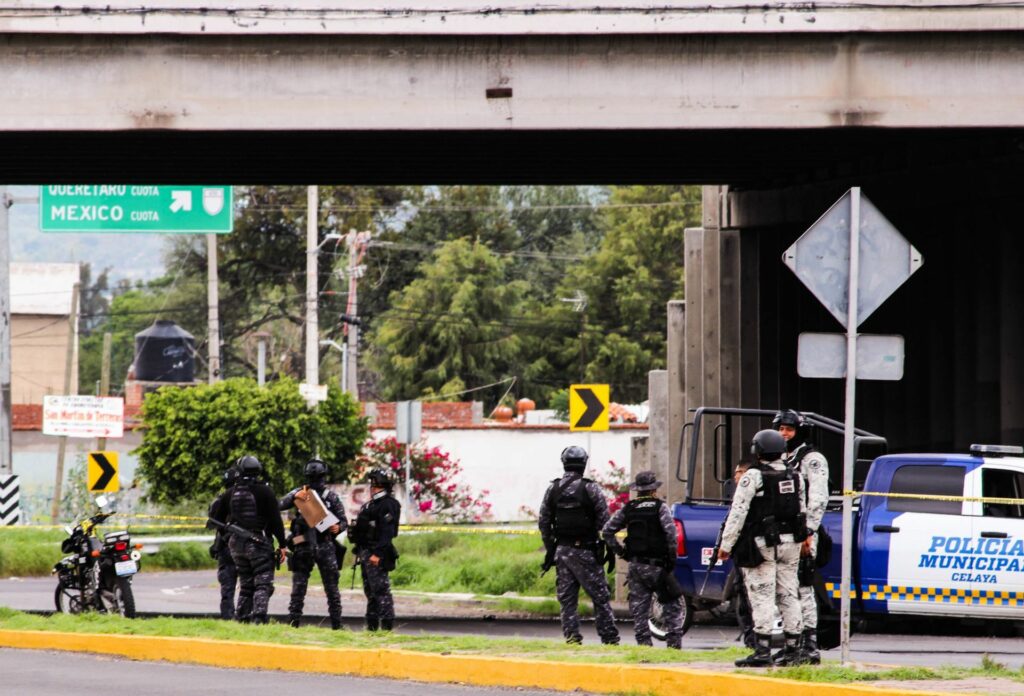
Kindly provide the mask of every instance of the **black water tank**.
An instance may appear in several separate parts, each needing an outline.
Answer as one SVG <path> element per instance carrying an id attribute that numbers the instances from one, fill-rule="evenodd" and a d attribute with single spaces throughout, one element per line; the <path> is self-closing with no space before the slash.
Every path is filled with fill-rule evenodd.
<path id="1" fill-rule="evenodd" d="M 181 382 L 194 382 L 195 358 L 195 338 L 170 320 L 157 320 L 151 327 L 135 335 L 135 354 L 134 363 L 135 379 L 142 381 Z"/>

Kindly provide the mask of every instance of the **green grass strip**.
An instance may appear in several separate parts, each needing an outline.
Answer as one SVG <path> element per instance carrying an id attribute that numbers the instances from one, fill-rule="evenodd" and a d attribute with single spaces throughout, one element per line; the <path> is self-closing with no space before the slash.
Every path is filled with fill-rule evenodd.
<path id="1" fill-rule="evenodd" d="M 557 640 L 521 638 L 493 638 L 478 636 L 447 636 L 432 634 L 373 633 L 346 630 L 336 631 L 311 626 L 295 629 L 283 624 L 255 626 L 212 619 L 185 619 L 165 618 L 128 620 L 120 617 L 99 614 L 38 616 L 0 607 L 0 628 L 7 630 L 26 630 L 194 638 L 326 647 L 376 649 L 391 648 L 430 653 L 519 657 L 535 659 L 594 663 L 657 664 L 704 662 L 729 662 L 745 652 L 734 648 L 703 651 L 676 651 L 663 648 L 649 648 L 632 645 L 620 646 L 587 645 L 569 646 Z"/>

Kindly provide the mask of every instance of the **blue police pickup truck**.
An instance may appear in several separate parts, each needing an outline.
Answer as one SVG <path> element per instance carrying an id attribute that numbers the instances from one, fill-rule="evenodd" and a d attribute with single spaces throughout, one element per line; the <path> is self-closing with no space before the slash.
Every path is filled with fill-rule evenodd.
<path id="1" fill-rule="evenodd" d="M 970 454 L 886 454 L 885 439 L 858 429 L 855 439 L 855 489 L 864 495 L 855 498 L 852 611 L 859 615 L 903 614 L 1024 620 L 1024 507 L 1009 500 L 985 502 L 961 498 L 1024 499 L 1024 458 L 1020 447 L 973 446 Z M 693 610 L 720 607 L 731 562 L 710 566 L 712 549 L 730 507 L 732 451 L 743 445 L 737 430 L 742 423 L 745 433 L 756 432 L 773 412 L 747 409 L 699 408 L 683 433 L 690 431 L 688 479 L 692 491 L 698 455 L 710 453 L 716 460 L 710 471 L 723 490 L 720 497 L 701 497 L 688 496 L 686 500 L 673 506 L 679 539 L 676 575 L 686 596 L 685 627 L 692 623 Z M 829 458 L 833 497 L 823 523 L 835 543 L 831 559 L 820 571 L 834 607 L 823 607 L 823 613 L 838 612 L 841 581 L 841 492 L 835 484 L 842 481 L 841 446 Z M 842 424 L 815 414 L 804 413 L 817 443 L 841 436 Z M 712 442 L 702 442 L 701 426 Z M 828 444 L 818 447 L 830 455 Z"/>

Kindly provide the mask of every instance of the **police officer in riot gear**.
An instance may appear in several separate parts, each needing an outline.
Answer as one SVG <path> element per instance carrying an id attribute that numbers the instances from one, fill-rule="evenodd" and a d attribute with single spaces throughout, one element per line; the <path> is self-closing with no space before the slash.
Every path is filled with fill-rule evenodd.
<path id="1" fill-rule="evenodd" d="M 377 468 L 366 476 L 371 488 L 371 499 L 363 505 L 349 530 L 349 537 L 355 546 L 356 560 L 360 566 L 364 592 L 367 599 L 366 626 L 369 631 L 384 630 L 389 631 L 393 630 L 394 614 L 394 604 L 390 585 L 389 572 L 394 569 L 399 555 L 392 541 L 397 536 L 401 509 L 400 503 L 391 495 L 392 482 L 387 472 Z"/>
<path id="2" fill-rule="evenodd" d="M 341 628 L 342 605 L 339 587 L 340 569 L 345 549 L 335 540 L 348 526 L 342 501 L 334 491 L 327 488 L 326 481 L 328 470 L 326 464 L 318 459 L 311 459 L 304 467 L 306 485 L 292 490 L 281 499 L 279 508 L 283 511 L 297 508 L 295 500 L 304 501 L 313 495 L 309 491 L 315 491 L 327 509 L 337 518 L 338 522 L 322 532 L 309 525 L 301 514 L 296 513 L 292 520 L 288 539 L 292 554 L 290 565 L 292 572 L 292 589 L 289 606 L 289 623 L 295 627 L 299 626 L 310 574 L 315 566 L 319 568 L 327 599 L 331 628 L 337 630 Z"/>
<path id="3" fill-rule="evenodd" d="M 787 445 L 786 463 L 803 478 L 803 487 L 806 509 L 808 536 L 803 542 L 800 572 L 798 576 L 800 582 L 799 591 L 803 620 L 803 650 L 806 661 L 812 664 L 820 664 L 817 635 L 818 609 L 813 581 L 818 547 L 819 531 L 829 499 L 829 470 L 827 460 L 807 439 L 807 427 L 802 416 L 793 409 L 778 411 L 773 421 L 773 425 L 783 437 Z"/>
<path id="4" fill-rule="evenodd" d="M 801 650 L 803 624 L 799 599 L 797 574 L 802 542 L 806 536 L 807 526 L 801 476 L 792 471 L 782 460 L 786 447 L 784 438 L 775 430 L 761 430 L 753 437 L 751 451 L 757 461 L 739 480 L 725 525 L 719 559 L 727 560 L 735 553 L 735 563 L 742 568 L 755 624 L 755 650 L 752 655 L 736 661 L 736 666 L 747 667 L 800 664 L 804 661 Z M 771 653 L 771 630 L 776 604 L 782 616 L 786 643 L 778 661 L 774 662 Z"/>
<path id="5" fill-rule="evenodd" d="M 222 619 L 230 620 L 235 618 L 235 595 L 238 577 L 238 572 L 229 548 L 229 535 L 225 532 L 218 529 L 215 533 L 214 541 L 209 548 L 210 557 L 217 561 L 217 577 L 221 591 L 220 614 Z M 237 479 L 240 471 L 233 465 L 225 470 L 223 477 L 226 490 L 230 490 Z M 224 504 L 222 496 L 218 496 L 210 505 L 207 517 L 216 517 L 219 507 Z M 213 525 L 207 522 L 207 528 L 212 529 Z"/>
<path id="6" fill-rule="evenodd" d="M 618 644 L 619 638 L 610 604 L 610 591 L 603 567 L 606 548 L 597 535 L 609 520 L 608 505 L 599 485 L 583 476 L 588 459 L 587 451 L 577 445 L 564 448 L 561 457 L 564 473 L 561 478 L 553 480 L 545 493 L 539 512 L 539 527 L 549 558 L 553 559 L 557 574 L 556 590 L 561 609 L 562 628 L 567 643 L 577 644 L 582 642 L 578 612 L 578 592 L 582 586 L 594 604 L 598 632 L 604 644 Z"/>
<path id="7" fill-rule="evenodd" d="M 629 561 L 628 573 L 629 605 L 637 643 L 646 646 L 652 645 L 649 621 L 652 598 L 657 593 L 661 602 L 667 631 L 666 641 L 669 648 L 681 649 L 683 597 L 668 598 L 664 593 L 665 574 L 674 572 L 676 559 L 677 537 L 675 523 L 668 505 L 653 495 L 661 483 L 652 470 L 637 473 L 635 481 L 631 486 L 636 492 L 636 497 L 616 512 L 602 530 L 601 536 L 612 550 Z M 627 531 L 624 548 L 618 541 L 615 534 L 623 529 Z"/>
<path id="8" fill-rule="evenodd" d="M 239 458 L 235 465 L 239 472 L 237 480 L 220 498 L 214 519 L 224 523 L 229 519 L 236 525 L 252 533 L 252 536 L 230 535 L 229 548 L 239 574 L 240 588 L 235 618 L 241 622 L 267 623 L 269 599 L 273 593 L 275 561 L 279 564 L 285 557 L 285 533 L 278 507 L 278 500 L 270 487 L 258 479 L 262 473 L 262 465 L 255 456 L 246 455 Z M 278 541 L 277 559 L 272 538 Z"/>

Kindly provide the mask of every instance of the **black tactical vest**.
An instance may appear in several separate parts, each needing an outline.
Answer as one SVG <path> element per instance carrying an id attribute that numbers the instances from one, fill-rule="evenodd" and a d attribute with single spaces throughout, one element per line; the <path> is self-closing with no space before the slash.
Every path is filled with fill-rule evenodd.
<path id="1" fill-rule="evenodd" d="M 597 536 L 596 519 L 593 500 L 591 501 L 586 489 L 590 479 L 582 478 L 574 494 L 564 494 L 561 484 L 561 479 L 555 479 L 551 495 L 554 500 L 552 507 L 554 511 L 554 530 L 557 544 L 573 544 L 596 541 Z"/>
<path id="2" fill-rule="evenodd" d="M 800 497 L 802 493 L 802 477 L 791 468 L 787 466 L 785 470 L 777 470 L 766 465 L 760 468 L 763 484 L 763 496 L 756 496 L 752 502 L 748 516 L 751 528 L 755 536 L 764 536 L 768 546 L 778 545 L 778 534 L 793 534 L 799 536 L 806 533 L 800 506 Z"/>
<path id="3" fill-rule="evenodd" d="M 660 509 L 664 502 L 655 498 L 647 496 L 628 501 L 625 507 L 625 515 L 627 535 L 625 543 L 627 560 L 638 558 L 653 558 L 660 559 L 665 556 L 668 545 L 660 520 Z"/>
<path id="4" fill-rule="evenodd" d="M 235 484 L 231 492 L 229 509 L 232 520 L 241 527 L 251 531 L 262 531 L 263 525 L 258 513 L 257 503 L 252 488 L 252 482 L 243 480 Z"/>

